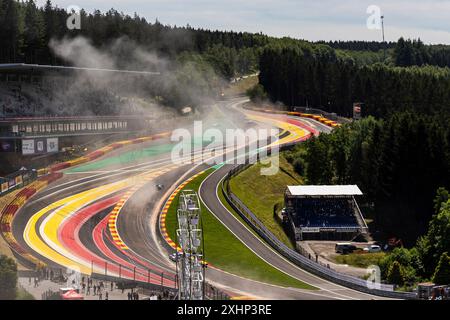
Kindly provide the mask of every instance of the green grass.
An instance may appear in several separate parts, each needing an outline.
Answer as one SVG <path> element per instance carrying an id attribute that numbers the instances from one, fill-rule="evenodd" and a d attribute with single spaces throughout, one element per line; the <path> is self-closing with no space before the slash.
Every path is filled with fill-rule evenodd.
<path id="1" fill-rule="evenodd" d="M 35 298 L 28 292 L 24 289 L 19 286 L 17 289 L 16 296 L 16 300 L 35 300 Z"/>
<path id="2" fill-rule="evenodd" d="M 385 255 L 385 253 L 381 252 L 377 253 L 366 253 L 362 254 L 354 253 L 346 255 L 339 255 L 334 258 L 336 262 L 341 264 L 345 264 L 356 267 L 365 268 L 371 265 L 378 265 L 380 261 Z"/>
<path id="3" fill-rule="evenodd" d="M 264 176 L 260 174 L 260 170 L 264 166 L 260 163 L 253 165 L 230 180 L 230 186 L 233 193 L 242 200 L 245 205 L 254 213 L 275 236 L 289 247 L 294 248 L 293 244 L 273 215 L 274 206 L 278 203 L 284 203 L 284 194 L 287 185 L 297 185 L 303 183 L 302 178 L 294 172 L 293 168 L 280 153 L 280 169 L 278 173 L 272 176 Z"/>
<path id="4" fill-rule="evenodd" d="M 253 87 L 257 84 L 259 80 L 257 76 L 252 76 L 237 82 L 237 83 L 232 84 L 227 88 L 224 91 L 225 97 L 235 96 L 236 95 L 245 94 L 247 90 Z"/>
<path id="5" fill-rule="evenodd" d="M 205 251 L 206 260 L 212 265 L 225 271 L 250 279 L 287 287 L 292 287 L 304 289 L 317 289 L 309 285 L 291 277 L 269 265 L 257 256 L 238 239 L 210 212 L 203 206 L 202 211 L 202 215 L 204 231 Z M 166 219 L 166 225 L 169 236 L 175 241 L 175 231 L 177 226 L 176 215 L 176 209 L 178 205 L 178 195 L 177 195 L 168 211 Z M 198 190 L 201 183 L 212 171 L 212 168 L 186 185 L 184 189 Z"/>

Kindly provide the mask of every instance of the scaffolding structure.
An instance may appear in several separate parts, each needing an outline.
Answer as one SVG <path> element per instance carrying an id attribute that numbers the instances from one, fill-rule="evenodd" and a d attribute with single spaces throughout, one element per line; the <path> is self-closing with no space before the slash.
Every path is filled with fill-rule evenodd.
<path id="1" fill-rule="evenodd" d="M 204 300 L 205 270 L 204 261 L 203 228 L 201 218 L 201 208 L 197 193 L 192 190 L 183 190 L 180 195 L 177 213 L 178 225 L 177 234 L 178 242 L 182 250 L 176 257 L 177 271 L 179 294 L 178 296 L 180 300 Z"/>

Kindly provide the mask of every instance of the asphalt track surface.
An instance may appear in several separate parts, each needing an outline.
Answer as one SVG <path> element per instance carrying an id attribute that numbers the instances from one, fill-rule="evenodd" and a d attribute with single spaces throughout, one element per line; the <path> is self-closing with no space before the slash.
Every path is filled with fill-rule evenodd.
<path id="1" fill-rule="evenodd" d="M 164 286 L 174 286 L 175 264 L 168 259 L 168 252 L 164 249 L 157 225 L 157 215 L 164 199 L 184 179 L 207 168 L 207 165 L 172 165 L 168 154 L 162 153 L 148 159 L 142 159 L 141 162 L 104 168 L 98 171 L 69 173 L 62 179 L 36 195 L 17 213 L 13 223 L 13 235 L 21 246 L 50 266 L 64 269 L 69 266 L 79 267 L 86 275 L 93 271 L 101 274 L 105 269 L 110 274 L 130 279 L 134 277 L 139 280 L 160 283 L 162 276 Z M 226 165 L 211 174 L 204 182 L 201 188 L 200 195 L 204 202 L 222 223 L 255 253 L 269 264 L 291 276 L 316 287 L 321 290 L 305 290 L 275 286 L 247 279 L 213 268 L 207 268 L 206 279 L 236 296 L 246 296 L 269 299 L 370 299 L 374 297 L 336 285 L 307 273 L 280 256 L 252 233 L 230 213 L 221 204 L 217 197 L 216 186 L 232 166 Z M 214 117 L 221 113 L 225 116 L 219 121 L 224 126 L 238 126 L 246 123 L 246 116 L 236 107 L 243 99 L 219 103 Z M 136 176 L 139 176 L 140 187 L 131 194 L 129 200 L 125 202 L 116 221 L 116 227 L 125 246 L 118 245 L 109 227 L 108 221 L 113 207 L 136 183 Z M 328 132 L 329 128 L 313 120 L 301 119 L 302 122 L 316 130 Z M 298 121 L 298 118 L 286 117 L 274 117 L 288 130 L 292 125 L 286 125 L 287 118 Z M 246 112 L 247 116 L 260 117 L 256 112 Z M 169 141 L 149 142 L 149 147 Z M 161 184 L 165 186 L 163 190 L 157 190 L 155 184 Z"/>
<path id="2" fill-rule="evenodd" d="M 221 181 L 235 165 L 225 165 L 211 174 L 204 180 L 200 190 L 200 196 L 203 202 L 216 217 L 220 221 L 238 238 L 244 243 L 257 255 L 269 264 L 292 277 L 307 283 L 321 290 L 312 292 L 307 290 L 295 290 L 297 289 L 284 290 L 278 293 L 273 288 L 269 291 L 263 290 L 262 284 L 257 292 L 261 295 L 271 298 L 279 293 L 279 297 L 297 299 L 375 299 L 375 297 L 334 284 L 309 273 L 296 266 L 277 253 L 273 249 L 257 236 L 249 230 L 249 227 L 245 225 L 223 206 L 218 196 L 219 189 L 217 188 Z"/>

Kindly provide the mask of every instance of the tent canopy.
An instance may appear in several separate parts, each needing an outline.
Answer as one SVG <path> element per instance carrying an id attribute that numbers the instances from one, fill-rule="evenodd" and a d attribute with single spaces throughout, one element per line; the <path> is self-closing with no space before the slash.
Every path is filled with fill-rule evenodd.
<path id="1" fill-rule="evenodd" d="M 69 291 L 68 291 L 62 295 L 63 300 L 84 300 L 84 297 L 80 294 L 78 294 L 75 290 L 71 290 Z"/>
<path id="2" fill-rule="evenodd" d="M 290 194 L 294 196 L 348 196 L 361 195 L 363 194 L 357 185 L 301 185 L 299 186 L 289 186 L 287 187 Z"/>

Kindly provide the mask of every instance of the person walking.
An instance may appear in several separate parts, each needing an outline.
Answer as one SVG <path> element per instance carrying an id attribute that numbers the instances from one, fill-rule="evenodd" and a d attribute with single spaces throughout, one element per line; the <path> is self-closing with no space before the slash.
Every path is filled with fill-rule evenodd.
<path id="1" fill-rule="evenodd" d="M 127 296 L 129 301 L 130 299 L 131 301 L 131 292 L 128 292 Z"/>
<path id="2" fill-rule="evenodd" d="M 105 293 L 105 300 L 109 300 L 109 295 L 107 291 Z"/>

